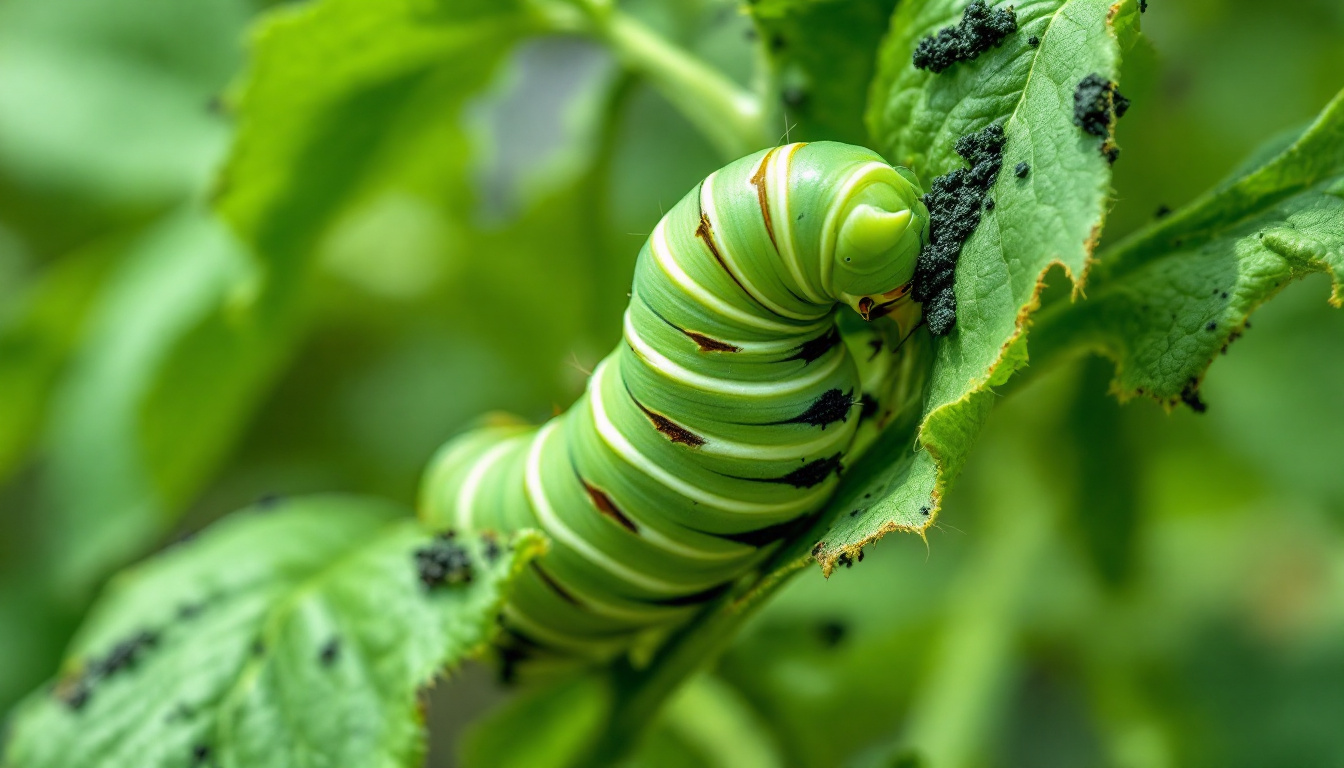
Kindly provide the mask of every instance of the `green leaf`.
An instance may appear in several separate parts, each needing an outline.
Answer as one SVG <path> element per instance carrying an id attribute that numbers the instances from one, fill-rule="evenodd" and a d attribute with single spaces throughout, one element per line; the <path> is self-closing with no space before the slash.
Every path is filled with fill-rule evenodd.
<path id="1" fill-rule="evenodd" d="M 867 119 L 878 150 L 895 163 L 911 168 L 926 182 L 963 164 L 952 148 L 958 138 L 998 121 L 1007 136 L 1001 175 L 989 195 L 995 202 L 961 252 L 955 286 L 958 320 L 954 332 L 936 342 L 930 390 L 919 432 L 919 451 L 889 455 L 890 472 L 860 516 L 842 515 L 815 554 L 828 574 L 843 557 L 856 558 L 861 547 L 892 530 L 923 530 L 935 520 L 943 494 L 959 472 L 993 402 L 992 388 L 1003 383 L 1027 361 L 1022 336 L 1050 266 L 1060 264 L 1079 285 L 1085 277 L 1106 209 L 1111 168 L 1100 152 L 1101 141 L 1073 124 L 1073 93 L 1079 81 L 1092 72 L 1116 80 L 1120 55 L 1119 32 L 1135 23 L 1136 5 L 1124 0 L 1111 7 L 1093 0 L 1041 0 L 1016 7 L 1019 31 L 973 61 L 957 64 L 938 75 L 912 67 L 913 50 L 919 39 L 959 20 L 964 3 L 954 0 L 927 0 L 899 5 L 883 48 Z M 1027 178 L 1017 178 L 1013 171 L 1019 161 L 1031 166 Z M 1029 36 L 1039 36 L 1039 47 L 1028 45 Z"/>
<path id="2" fill-rule="evenodd" d="M 169 204 L 199 189 L 226 147 L 229 126 L 210 104 L 242 59 L 237 40 L 252 9 L 246 0 L 204 0 L 188 5 L 146 0 L 109 0 L 92 5 L 78 0 L 13 0 L 0 6 L 0 177 L 14 184 L 14 200 L 0 193 L 0 209 L 21 219 L 35 212 L 46 221 L 34 222 L 37 237 L 64 239 L 72 225 L 89 214 L 73 200 L 121 208 Z M 27 198 L 47 195 L 58 196 L 44 207 Z"/>
<path id="3" fill-rule="evenodd" d="M 465 159 L 458 113 L 475 79 L 483 79 L 521 18 L 507 8 L 440 8 L 416 2 L 377 6 L 335 1 L 276 12 L 260 33 L 256 62 L 242 101 L 242 134 L 230 165 L 224 206 L 262 248 L 253 260 L 219 223 L 189 208 L 167 218 L 134 246 L 100 299 L 69 375 L 55 395 L 44 450 L 50 461 L 43 502 L 53 509 L 49 567 L 63 592 L 77 592 L 163 534 L 229 451 L 266 384 L 293 349 L 302 332 L 311 289 L 309 262 L 325 225 L 372 167 L 404 178 L 411 168 L 421 184 L 462 182 L 463 173 L 447 174 L 439 158 Z M 401 115 L 385 97 L 418 95 Z M 368 143 L 373 136 L 391 139 L 384 153 Z M 424 125 L 406 119 L 430 105 Z"/>
<path id="4" fill-rule="evenodd" d="M 874 75 L 879 42 L 896 4 L 895 0 L 770 0 L 748 4 L 762 45 L 774 69 L 774 96 L 780 100 L 791 139 L 804 141 L 829 140 L 866 145 L 868 137 L 863 118 L 870 82 Z"/>
<path id="5" fill-rule="evenodd" d="M 318 271 L 326 269 L 368 291 L 400 300 L 431 289 L 459 266 L 481 261 L 462 235 L 477 206 L 468 181 L 472 151 L 463 114 L 471 99 L 487 86 L 508 50 L 540 25 L 515 2 L 408 0 L 374 3 L 357 0 L 324 0 L 275 8 L 258 26 L 253 36 L 251 68 L 235 95 L 239 133 L 217 188 L 217 208 L 251 248 L 259 265 L 255 307 L 257 327 L 297 340 L 311 329 L 322 283 Z M 389 258 L 388 238 L 395 238 L 399 246 Z M 155 441 L 170 453 L 172 438 Z"/>
<path id="6" fill-rule="evenodd" d="M 1197 389 L 1213 359 L 1245 330 L 1250 313 L 1293 280 L 1315 272 L 1327 272 L 1333 280 L 1332 305 L 1344 305 L 1344 93 L 1340 93 L 1296 142 L 1261 166 L 1219 186 L 1175 214 L 1121 242 L 1104 253 L 1090 283 L 1085 303 L 1053 305 L 1042 312 L 1031 342 L 1047 360 L 1075 349 L 1092 349 L 1113 358 L 1117 369 L 1113 390 L 1123 399 L 1142 393 L 1171 406 L 1181 400 L 1202 411 Z"/>
<path id="7" fill-rule="evenodd" d="M 129 245 L 89 310 L 85 332 L 51 398 L 40 450 L 45 463 L 40 502 L 51 521 L 47 568 L 61 590 L 79 593 L 112 568 L 135 556 L 166 531 L 245 425 L 244 418 L 289 341 L 283 329 L 261 322 L 247 295 L 255 281 L 254 266 L 221 222 L 190 206 L 171 215 Z"/>
<path id="8" fill-rule="evenodd" d="M 510 577 L 541 549 L 540 538 L 523 532 L 506 549 L 479 538 L 434 539 L 390 502 L 344 497 L 316 497 L 280 501 L 224 520 L 199 537 L 124 573 L 114 582 L 75 641 L 58 682 L 32 696 L 18 711 L 4 764 L 13 768 L 220 765 L 230 766 L 287 765 L 409 766 L 423 759 L 425 745 L 417 694 L 439 674 L 488 642 Z M 418 552 L 445 545 L 468 559 L 471 577 L 427 587 L 422 581 Z"/>
<path id="9" fill-rule="evenodd" d="M 85 318 L 116 255 L 126 244 L 119 239 L 86 248 L 59 261 L 30 282 L 6 311 L 14 314 L 0 328 L 0 402 L 7 404 L 0 412 L 0 484 L 5 483 L 23 462 L 40 430 L 52 389 L 64 364 L 78 341 Z"/>
<path id="10" fill-rule="evenodd" d="M 362 192 L 368 195 L 394 181 L 416 191 L 452 191 L 460 203 L 465 196 L 465 170 L 468 154 L 460 113 L 468 98 L 483 87 L 508 48 L 536 25 L 514 2 L 451 3 L 422 0 L 368 3 L 357 0 L 324 0 L 273 11 L 254 34 L 252 68 L 237 97 L 240 132 L 220 184 L 218 207 L 260 254 L 271 284 L 301 280 L 314 247 L 332 218 Z"/>

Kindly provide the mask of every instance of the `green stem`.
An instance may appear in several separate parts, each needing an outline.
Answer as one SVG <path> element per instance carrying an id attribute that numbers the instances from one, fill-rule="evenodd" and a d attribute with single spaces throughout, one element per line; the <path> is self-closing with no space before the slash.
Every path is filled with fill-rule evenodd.
<path id="1" fill-rule="evenodd" d="M 688 678 L 718 657 L 747 619 L 795 574 L 801 571 L 804 561 L 788 563 L 772 570 L 707 606 L 694 618 L 665 641 L 646 665 L 636 668 L 625 658 L 615 663 L 609 673 L 614 693 L 607 723 L 587 754 L 575 766 L 615 765 L 634 748 L 664 704 Z"/>
<path id="2" fill-rule="evenodd" d="M 617 144 L 616 140 L 624 108 L 632 91 L 634 77 L 622 72 L 617 78 L 605 103 L 596 143 L 596 155 L 583 183 L 587 202 L 585 209 L 591 241 L 589 248 L 589 284 L 596 290 L 587 309 L 590 339 L 607 339 L 611 329 L 619 327 L 620 312 L 624 310 L 624 300 L 618 309 L 613 301 L 598 300 L 599 297 L 623 297 L 629 288 L 629 274 L 609 268 L 617 262 L 610 236 L 612 170 Z"/>
<path id="3" fill-rule="evenodd" d="M 1134 665 L 1125 661 L 1118 662 L 1113 658 L 1096 658 L 1102 654 L 1091 653 L 1087 659 L 1086 676 L 1104 747 L 1109 754 L 1110 764 L 1119 768 L 1172 768 L 1176 762 L 1167 725 L 1149 697 L 1136 682 Z M 1101 642 L 1115 639 L 1113 634 Z"/>
<path id="4" fill-rule="evenodd" d="M 734 159 L 773 143 L 764 126 L 764 112 L 759 98 L 684 49 L 671 43 L 636 19 L 599 0 L 586 0 L 580 4 L 585 15 L 581 20 L 545 0 L 539 0 L 539 5 L 555 27 L 567 31 L 582 31 L 601 39 L 627 69 L 645 78 L 705 136 L 726 159 Z"/>
<path id="5" fill-rule="evenodd" d="M 615 693 L 606 726 L 587 755 L 574 765 L 615 765 L 632 750 L 668 698 L 696 671 L 719 654 L 745 618 L 745 612 L 733 612 L 720 600 L 709 606 L 665 643 L 646 667 L 635 669 L 627 657 L 615 663 L 609 672 Z"/>
<path id="6" fill-rule="evenodd" d="M 1051 548 L 1055 516 L 1050 500 L 1032 509 L 1009 508 L 1003 498 L 1053 499 L 1039 468 L 1028 456 L 1003 449 L 981 493 L 984 529 L 978 537 L 984 542 L 947 600 L 948 612 L 933 661 L 915 696 L 904 732 L 894 743 L 861 757 L 855 765 L 896 765 L 916 754 L 919 764 L 941 768 L 962 768 L 982 762 L 986 746 L 1012 683 L 1017 664 L 1015 650 L 1020 637 L 1024 599 L 1029 595 L 1041 556 Z M 1020 483 L 1024 492 L 1001 496 L 994 490 Z"/>
<path id="7" fill-rule="evenodd" d="M 1011 680 L 1021 601 L 1027 589 L 1033 567 L 1048 541 L 1049 517 L 1035 511 L 986 536 L 989 545 L 963 588 L 964 598 L 951 597 L 952 610 L 939 658 L 915 703 L 907 737 L 909 745 L 926 758 L 929 765 L 962 768 L 977 761 Z"/>

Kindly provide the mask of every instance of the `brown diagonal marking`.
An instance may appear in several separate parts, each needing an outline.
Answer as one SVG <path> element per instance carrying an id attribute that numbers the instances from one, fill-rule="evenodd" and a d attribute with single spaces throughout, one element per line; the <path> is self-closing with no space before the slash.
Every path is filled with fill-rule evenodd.
<path id="1" fill-rule="evenodd" d="M 580 481 L 594 506 L 600 513 L 609 517 L 632 533 L 638 535 L 638 530 L 633 521 L 623 514 L 605 491 L 592 485 L 581 477 Z"/>
<path id="2" fill-rule="evenodd" d="M 725 262 L 714 240 L 713 229 L 707 216 L 702 210 L 700 214 L 700 223 L 695 232 L 695 236 L 703 241 L 715 259 L 724 271 L 743 292 L 746 296 L 759 306 L 766 309 L 760 302 L 746 287 Z"/>
<path id="3" fill-rule="evenodd" d="M 627 386 L 627 391 L 632 400 L 636 405 L 650 420 L 657 430 L 665 436 L 672 442 L 682 444 L 694 448 L 704 445 L 706 440 L 702 437 L 667 417 L 648 408 L 630 392 Z"/>
<path id="4" fill-rule="evenodd" d="M 726 342 L 718 340 L 697 332 L 681 329 L 684 334 L 694 341 L 702 352 L 725 352 L 736 353 L 742 351 L 742 347 Z"/>
<path id="5" fill-rule="evenodd" d="M 774 154 L 778 151 L 779 147 L 775 147 L 768 151 L 750 180 L 751 184 L 756 188 L 758 203 L 764 220 L 765 228 L 777 253 L 779 250 L 772 224 L 767 191 L 767 169 Z"/>
<path id="6" fill-rule="evenodd" d="M 685 335 L 696 343 L 701 352 L 723 352 L 736 353 L 742 351 L 742 347 L 716 339 L 704 334 L 689 330 L 671 321 L 641 297 L 640 302 L 653 314 L 670 327 Z"/>
<path id="7" fill-rule="evenodd" d="M 534 561 L 530 564 L 538 577 L 561 598 L 565 601 L 576 606 L 583 607 L 579 600 L 572 595 L 569 591 L 564 588 L 549 574 Z"/>

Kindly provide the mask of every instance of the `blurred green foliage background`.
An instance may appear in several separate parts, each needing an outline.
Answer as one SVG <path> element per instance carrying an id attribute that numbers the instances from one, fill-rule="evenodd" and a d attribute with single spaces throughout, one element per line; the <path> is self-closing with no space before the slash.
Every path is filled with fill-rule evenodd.
<path id="1" fill-rule="evenodd" d="M 319 233 L 318 268 L 304 274 L 300 300 L 272 326 L 251 327 L 237 310 L 257 288 L 256 263 L 210 209 L 234 129 L 229 90 L 247 63 L 246 29 L 267 4 L 242 0 L 0 0 L 0 712 L 50 676 L 87 603 L 112 571 L 263 495 L 348 490 L 413 502 L 421 468 L 444 439 L 492 409 L 542 420 L 577 396 L 592 365 L 615 341 L 636 251 L 662 212 L 722 160 L 670 104 L 586 39 L 548 36 L 515 49 L 456 123 L 439 125 L 426 108 L 434 159 L 384 157 L 385 173 Z M 756 618 L 719 663 L 676 699 L 638 760 L 645 765 L 901 765 L 902 750 L 916 745 L 944 766 L 1320 766 L 1344 764 L 1344 362 L 1344 318 L 1328 308 L 1325 278 L 1299 283 L 1254 316 L 1252 330 L 1215 365 L 1203 389 L 1206 415 L 1108 399 L 1109 363 L 1081 360 L 1010 388 L 928 542 L 891 536 L 829 581 L 807 571 Z M 1149 42 L 1127 61 L 1121 87 L 1135 104 L 1121 123 L 1109 241 L 1194 198 L 1274 134 L 1301 126 L 1337 91 L 1344 68 L 1344 4 L 1330 0 L 1275 5 L 1251 0 L 1154 0 L 1142 23 Z M 637 0 L 623 7 L 745 84 L 754 57 L 751 22 L 732 2 Z M 439 691 L 434 764 L 450 765 L 460 724 L 507 697 L 480 670 Z M 459 167 L 471 184 L 451 186 L 430 172 Z"/>

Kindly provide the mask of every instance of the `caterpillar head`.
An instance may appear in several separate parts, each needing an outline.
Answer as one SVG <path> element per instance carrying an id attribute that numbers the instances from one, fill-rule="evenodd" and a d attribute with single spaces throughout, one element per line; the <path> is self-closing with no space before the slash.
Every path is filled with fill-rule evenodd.
<path id="1" fill-rule="evenodd" d="M 929 214 L 921 199 L 922 192 L 912 178 L 883 163 L 873 162 L 864 166 L 846 187 L 844 198 L 834 201 L 839 208 L 830 275 L 831 294 L 867 319 L 884 315 L 910 302 L 910 290 L 918 256 L 929 226 Z"/>

